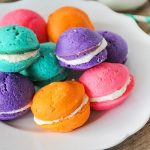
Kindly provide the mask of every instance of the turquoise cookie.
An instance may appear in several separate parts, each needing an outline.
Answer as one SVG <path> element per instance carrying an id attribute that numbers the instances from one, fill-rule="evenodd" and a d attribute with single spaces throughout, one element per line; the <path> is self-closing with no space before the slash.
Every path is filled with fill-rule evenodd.
<path id="1" fill-rule="evenodd" d="M 37 86 L 35 86 L 36 90 L 37 90 L 46 85 L 50 83 L 60 81 L 64 81 L 67 77 L 68 76 L 70 71 L 66 69 L 62 68 L 64 69 L 60 70 L 60 72 L 55 76 L 54 77 L 44 81 L 37 81 L 33 83 Z"/>
<path id="2" fill-rule="evenodd" d="M 36 61 L 36 60 L 39 56 L 39 48 L 40 46 L 35 34 L 29 29 L 21 26 L 17 26 L 13 25 L 14 26 L 9 26 L 1 27 L 0 30 L 0 71 L 3 72 L 19 72 L 22 70 L 23 70 L 29 66 L 34 62 Z"/>
<path id="3" fill-rule="evenodd" d="M 40 45 L 40 56 L 37 61 L 30 66 L 25 70 L 24 70 L 20 73 L 27 76 L 29 76 L 30 79 L 35 82 L 35 84 L 39 85 L 40 87 L 50 83 L 54 81 L 58 81 L 63 80 L 68 76 L 68 70 L 60 66 L 58 61 L 54 53 L 55 47 L 56 47 L 54 43 L 49 42 Z"/>

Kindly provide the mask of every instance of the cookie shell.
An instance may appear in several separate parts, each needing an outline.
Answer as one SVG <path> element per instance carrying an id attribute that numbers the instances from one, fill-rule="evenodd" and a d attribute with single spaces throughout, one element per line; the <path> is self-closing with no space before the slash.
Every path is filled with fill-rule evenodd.
<path id="1" fill-rule="evenodd" d="M 90 97 L 91 103 L 90 103 L 92 108 L 96 110 L 105 110 L 113 108 L 125 101 L 128 97 L 132 91 L 135 85 L 135 81 L 133 75 L 131 75 L 128 69 L 125 65 L 116 63 L 107 63 L 105 62 L 88 70 L 83 73 L 79 79 L 80 82 L 84 85 L 86 93 Z M 98 100 L 99 99 L 103 98 L 105 97 L 105 99 L 98 101 L 93 101 L 94 98 Z M 111 97 L 115 97 L 114 99 L 109 98 L 111 94 L 115 94 Z M 122 88 L 123 93 L 120 94 Z M 108 100 L 107 100 L 105 96 L 107 96 Z M 115 92 L 118 92 L 116 95 Z M 117 95 L 118 93 L 118 97 L 116 97 Z"/>
<path id="2" fill-rule="evenodd" d="M 33 81 L 38 82 L 48 80 L 50 80 L 59 74 L 63 74 L 65 68 L 61 67 L 54 53 L 55 49 L 55 44 L 50 42 L 46 43 L 44 43 L 40 45 L 40 57 L 38 58 L 36 62 L 31 65 L 25 70 L 22 72 L 21 73 L 25 75 L 29 76 L 29 78 Z"/>
<path id="3" fill-rule="evenodd" d="M 80 27 L 76 27 L 78 28 L 73 28 L 69 29 L 62 34 L 59 39 L 56 45 L 56 55 L 63 58 L 63 57 L 70 56 L 70 57 L 75 55 L 82 56 L 86 53 L 86 54 L 92 52 L 90 51 L 94 51 L 93 47 L 95 47 L 101 43 L 103 38 L 103 37 L 96 32 L 93 31 L 86 28 Z M 82 54 L 83 52 L 83 55 Z"/>
<path id="4" fill-rule="evenodd" d="M 31 10 L 27 9 L 17 9 L 12 11 L 11 11 L 7 13 L 7 14 L 3 16 L 0 22 L 0 26 L 3 27 L 1 26 L 16 25 L 23 26 L 30 29 L 36 34 L 38 39 L 40 43 L 46 42 L 48 41 L 47 38 L 47 25 L 44 19 L 37 13 Z"/>
<path id="5" fill-rule="evenodd" d="M 115 33 L 107 31 L 99 31 L 98 33 L 103 36 L 106 40 L 108 44 L 106 48 L 108 53 L 107 57 L 107 61 L 109 62 L 116 63 L 125 63 L 127 61 L 128 47 L 126 41 L 119 35 Z"/>
<path id="6" fill-rule="evenodd" d="M 35 92 L 33 83 L 26 77 L 17 73 L 4 73 L 0 72 L 0 108 L 0 112 L 10 112 L 16 110 L 17 110 L 24 107 L 30 103 L 31 103 L 34 93 Z M 27 112 L 28 112 L 29 109 L 26 110 L 19 113 L 11 114 L 0 114 L 0 118 L 1 120 L 5 120 L 14 119 L 20 116 L 21 116 Z"/>
<path id="7" fill-rule="evenodd" d="M 128 79 L 130 73 L 127 67 L 121 64 L 113 63 L 109 63 L 105 62 L 90 69 L 86 71 L 81 75 L 80 79 L 79 79 L 82 84 L 84 84 L 86 92 L 90 97 L 100 97 L 114 93 L 117 90 L 121 88 L 125 84 Z"/>
<path id="8" fill-rule="evenodd" d="M 35 51 L 33 50 L 38 50 L 40 46 L 35 34 L 29 29 L 21 26 L 17 26 L 13 25 L 12 26 L 8 26 L 2 27 L 0 29 L 0 54 L 22 54 L 28 52 Z"/>
<path id="9" fill-rule="evenodd" d="M 93 109 L 96 110 L 104 110 L 111 109 L 121 104 L 128 98 L 132 91 L 135 85 L 135 81 L 133 76 L 131 75 L 130 74 L 131 81 L 126 90 L 124 94 L 120 97 L 114 100 L 109 101 L 111 100 L 104 102 L 91 102 L 91 104 L 90 104 Z"/>
<path id="10" fill-rule="evenodd" d="M 88 28 L 92 30 L 94 30 L 94 27 L 91 21 L 86 13 L 78 8 L 74 7 L 62 7 L 56 10 L 56 11 L 49 15 L 47 28 L 48 32 L 48 36 L 50 41 L 55 42 L 57 42 L 61 34 L 68 29 L 75 27 L 83 27 Z"/>
<path id="11" fill-rule="evenodd" d="M 73 115 L 72 117 L 68 118 L 67 117 L 77 109 L 83 103 L 83 99 L 85 95 L 85 93 L 83 85 L 78 82 L 74 81 L 67 81 L 63 82 L 54 82 L 40 89 L 36 94 L 33 99 L 32 110 L 34 117 L 35 117 L 43 121 L 52 121 L 54 120 L 61 119 L 60 121 L 52 123 L 53 124 L 45 124 L 41 125 L 37 124 L 39 126 L 46 129 L 57 132 L 68 132 L 73 130 L 81 126 L 86 122 L 89 117 L 90 113 L 90 108 L 89 101 L 85 104 L 83 106 L 80 111 Z M 88 96 L 87 99 L 88 101 Z"/>
<path id="12" fill-rule="evenodd" d="M 83 85 L 77 82 L 71 81 L 67 81 L 65 82 L 54 82 L 40 89 L 35 95 L 33 99 L 32 110 L 34 116 L 42 120 L 55 120 L 64 117 L 68 116 L 71 112 L 75 110 L 81 103 L 83 99 L 85 92 L 84 94 L 84 89 Z M 64 109 L 61 108 L 66 108 Z"/>

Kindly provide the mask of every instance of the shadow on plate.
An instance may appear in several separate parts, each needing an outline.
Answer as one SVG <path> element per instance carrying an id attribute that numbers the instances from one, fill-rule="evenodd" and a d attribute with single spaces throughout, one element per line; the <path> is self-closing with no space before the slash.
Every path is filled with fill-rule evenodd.
<path id="1" fill-rule="evenodd" d="M 88 121 L 87 120 L 87 124 L 90 124 L 98 120 L 99 119 L 100 119 L 109 111 L 98 111 L 92 110 Z"/>
<path id="2" fill-rule="evenodd" d="M 43 132 L 43 130 L 37 126 L 35 124 L 33 120 L 33 114 L 32 116 L 31 112 L 30 112 L 25 115 L 17 119 L 9 121 L 2 121 L 2 123 L 10 127 L 15 128 L 21 130 L 35 132 Z"/>

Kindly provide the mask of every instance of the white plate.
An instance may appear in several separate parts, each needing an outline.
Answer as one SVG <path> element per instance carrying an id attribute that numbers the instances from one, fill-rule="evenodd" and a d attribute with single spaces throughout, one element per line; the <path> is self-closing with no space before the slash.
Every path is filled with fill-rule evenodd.
<path id="1" fill-rule="evenodd" d="M 138 8 L 145 4 L 147 1 L 148 0 L 127 0 L 123 1 L 119 0 L 97 0 L 107 5 L 113 9 L 116 10 L 121 11 L 130 10 L 134 9 L 133 10 Z"/>
<path id="2" fill-rule="evenodd" d="M 127 101 L 118 107 L 114 109 L 108 111 L 102 112 L 92 112 L 91 116 L 87 124 L 81 128 L 72 132 L 63 134 L 47 132 L 43 131 L 34 125 L 33 120 L 33 116 L 29 114 L 19 120 L 7 122 L 6 123 L 2 122 L 0 124 L 0 132 L 1 136 L 0 141 L 0 149 L 5 150 L 28 150 L 26 149 L 35 150 L 65 150 L 69 149 L 74 150 L 98 150 L 108 148 L 113 146 L 121 142 L 134 133 L 141 129 L 148 120 L 150 115 L 150 69 L 149 65 L 150 59 L 150 38 L 137 26 L 135 22 L 125 16 L 117 14 L 105 6 L 99 3 L 95 2 L 87 2 L 75 0 L 57 0 L 53 1 L 47 0 L 39 0 L 33 1 L 29 0 L 25 0 L 10 4 L 0 4 L 0 17 L 10 10 L 18 8 L 27 8 L 32 9 L 38 12 L 47 19 L 48 14 L 53 11 L 57 8 L 64 5 L 72 5 L 81 8 L 87 12 L 94 23 L 97 29 L 104 29 L 113 31 L 123 36 L 126 40 L 129 46 L 129 55 L 127 64 L 132 72 L 135 76 L 136 80 L 136 86 L 133 93 Z"/>

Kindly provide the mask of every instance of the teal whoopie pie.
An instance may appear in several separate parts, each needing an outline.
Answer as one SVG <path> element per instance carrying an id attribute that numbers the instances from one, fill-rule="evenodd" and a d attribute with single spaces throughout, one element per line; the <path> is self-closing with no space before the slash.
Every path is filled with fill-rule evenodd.
<path id="1" fill-rule="evenodd" d="M 0 29 L 0 71 L 3 72 L 19 72 L 22 70 L 23 70 L 36 61 L 36 60 L 39 56 L 39 49 L 40 45 L 35 34 L 29 29 L 21 26 L 11 25 L 12 26 L 8 26 L 2 27 Z"/>
<path id="2" fill-rule="evenodd" d="M 47 42 L 40 45 L 40 56 L 36 62 L 31 65 L 26 69 L 21 72 L 20 73 L 27 76 L 33 81 L 34 81 L 35 85 L 41 87 L 55 81 L 60 81 L 66 79 L 70 71 L 60 66 L 58 61 L 54 53 L 55 48 L 56 46 L 55 44 L 51 42 Z"/>

